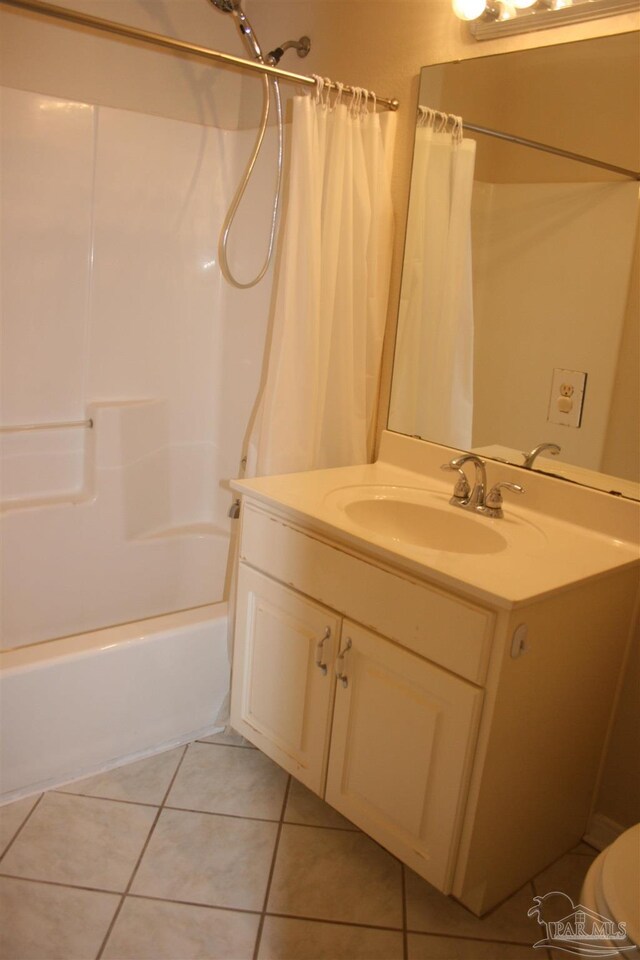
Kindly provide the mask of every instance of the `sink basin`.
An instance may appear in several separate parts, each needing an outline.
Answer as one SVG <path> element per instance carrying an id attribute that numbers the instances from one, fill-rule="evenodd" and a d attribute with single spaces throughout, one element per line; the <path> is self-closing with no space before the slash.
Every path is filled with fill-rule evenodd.
<path id="1" fill-rule="evenodd" d="M 339 487 L 326 494 L 324 501 L 332 520 L 337 519 L 340 525 L 364 538 L 387 544 L 402 552 L 402 547 L 429 550 L 443 554 L 459 555 L 496 555 L 508 549 L 521 555 L 541 556 L 547 545 L 547 537 L 541 528 L 510 508 L 503 518 L 492 518 L 464 510 L 450 503 L 450 491 L 434 488 L 372 483 Z"/>
<path id="2" fill-rule="evenodd" d="M 342 507 L 347 517 L 354 523 L 376 534 L 401 542 L 441 551 L 481 554 L 494 553 L 507 549 L 507 539 L 494 529 L 489 519 L 468 514 L 446 503 L 441 506 L 393 496 L 370 496 L 353 500 Z"/>

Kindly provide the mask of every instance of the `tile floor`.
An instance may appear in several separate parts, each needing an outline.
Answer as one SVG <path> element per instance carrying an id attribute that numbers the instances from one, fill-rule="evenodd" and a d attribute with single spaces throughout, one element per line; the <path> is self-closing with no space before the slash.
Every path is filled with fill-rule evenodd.
<path id="1" fill-rule="evenodd" d="M 7 960 L 253 960 L 512 960 L 546 958 L 548 953 L 531 946 L 542 935 L 536 921 L 526 917 L 533 895 L 558 888 L 577 898 L 583 876 L 595 852 L 583 845 L 559 861 L 481 921 L 439 893 L 239 737 L 219 735 L 0 808 L 0 959 Z"/>

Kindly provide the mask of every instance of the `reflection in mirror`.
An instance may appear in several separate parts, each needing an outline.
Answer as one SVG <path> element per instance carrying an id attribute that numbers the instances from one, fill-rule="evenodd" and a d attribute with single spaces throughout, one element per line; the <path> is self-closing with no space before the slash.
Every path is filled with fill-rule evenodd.
<path id="1" fill-rule="evenodd" d="M 429 67 L 422 71 L 403 277 L 388 429 L 524 465 L 526 455 L 542 442 L 560 446 L 541 450 L 531 467 L 634 498 L 640 497 L 640 380 L 638 199 L 640 159 L 640 48 L 637 32 Z M 479 127 L 586 158 L 579 161 L 477 131 Z M 454 118 L 462 116 L 463 137 Z"/>

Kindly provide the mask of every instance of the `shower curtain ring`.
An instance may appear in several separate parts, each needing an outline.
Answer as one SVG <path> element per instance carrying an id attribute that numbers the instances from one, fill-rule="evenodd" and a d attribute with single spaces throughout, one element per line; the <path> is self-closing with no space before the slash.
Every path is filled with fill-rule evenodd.
<path id="1" fill-rule="evenodd" d="M 317 104 L 321 103 L 322 98 L 322 94 L 324 86 L 324 81 L 322 77 L 313 73 L 312 76 L 315 81 L 316 86 L 315 89 L 315 103 Z"/>
<path id="2" fill-rule="evenodd" d="M 323 105 L 326 109 L 330 109 L 330 100 L 331 90 L 335 85 L 331 79 L 325 76 L 324 81 L 325 90 L 324 93 L 324 101 Z"/>

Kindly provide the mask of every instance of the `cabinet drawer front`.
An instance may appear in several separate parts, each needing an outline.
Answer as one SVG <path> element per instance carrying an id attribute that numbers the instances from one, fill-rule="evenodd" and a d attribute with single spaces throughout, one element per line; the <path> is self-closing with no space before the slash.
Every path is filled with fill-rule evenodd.
<path id="1" fill-rule="evenodd" d="M 328 750 L 328 738 L 334 689 L 332 665 L 341 620 L 332 613 L 240 563 L 238 583 L 231 712 L 232 725 L 265 753 L 318 794 L 322 791 Z"/>
<path id="2" fill-rule="evenodd" d="M 482 699 L 482 691 L 346 620 L 342 630 L 342 656 L 338 658 L 337 669 L 347 682 L 338 679 L 326 793 L 326 800 L 443 892 L 449 892 Z"/>
<path id="3" fill-rule="evenodd" d="M 314 536 L 297 529 L 281 519 L 257 509 L 245 500 L 240 555 L 246 562 L 330 607 L 474 683 L 483 683 L 487 671 L 494 620 L 494 613 L 438 589 L 393 573 L 366 559 L 357 557 Z"/>

